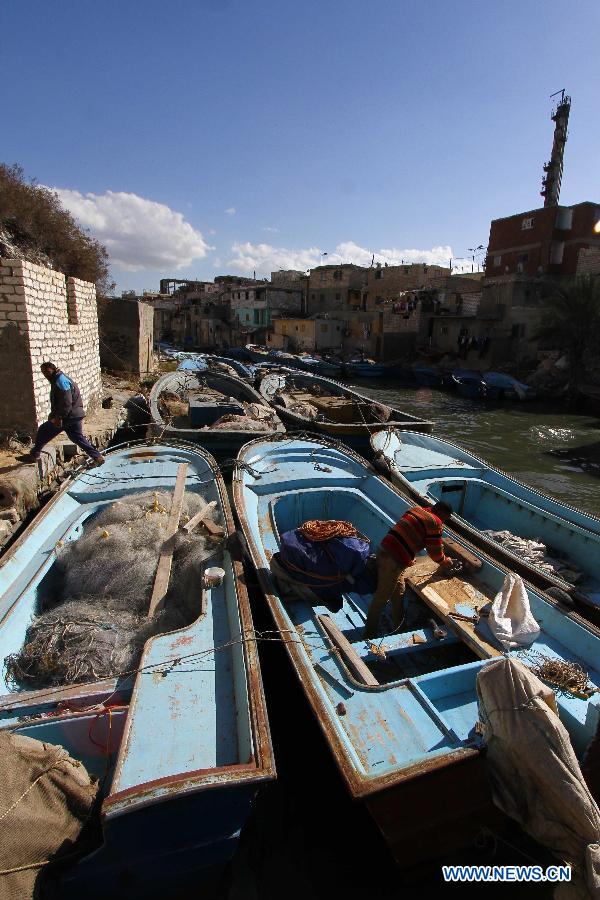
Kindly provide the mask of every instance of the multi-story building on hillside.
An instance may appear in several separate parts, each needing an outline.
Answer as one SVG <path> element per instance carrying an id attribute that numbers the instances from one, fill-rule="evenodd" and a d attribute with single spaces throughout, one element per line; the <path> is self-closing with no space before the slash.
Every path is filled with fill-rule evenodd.
<path id="1" fill-rule="evenodd" d="M 521 274 L 533 278 L 545 275 L 560 277 L 568 277 L 576 274 L 579 254 L 581 250 L 600 246 L 600 205 L 592 202 L 583 202 L 569 206 L 549 206 L 491 221 L 490 232 L 485 267 L 487 277 Z"/>

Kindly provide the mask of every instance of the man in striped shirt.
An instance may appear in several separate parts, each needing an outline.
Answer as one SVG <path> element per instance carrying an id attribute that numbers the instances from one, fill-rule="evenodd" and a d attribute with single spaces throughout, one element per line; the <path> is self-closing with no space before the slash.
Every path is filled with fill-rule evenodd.
<path id="1" fill-rule="evenodd" d="M 404 570 L 413 564 L 418 553 L 425 549 L 430 557 L 442 567 L 450 567 L 454 562 L 443 553 L 442 532 L 444 523 L 452 513 L 452 508 L 446 503 L 440 502 L 430 507 L 416 506 L 408 510 L 383 538 L 377 556 L 378 584 L 369 609 L 365 626 L 365 638 L 373 638 L 378 636 L 378 626 L 380 614 L 387 602 L 391 601 L 394 628 L 399 629 L 403 619 L 403 606 L 402 601 L 405 589 Z"/>

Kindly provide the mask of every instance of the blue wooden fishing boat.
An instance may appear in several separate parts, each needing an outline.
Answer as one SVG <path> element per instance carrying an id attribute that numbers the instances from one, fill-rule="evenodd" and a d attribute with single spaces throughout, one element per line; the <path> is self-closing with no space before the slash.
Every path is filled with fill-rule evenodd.
<path id="1" fill-rule="evenodd" d="M 428 558 L 422 556 L 407 574 L 406 630 L 371 643 L 362 635 L 370 598 L 348 593 L 339 612 L 298 599 L 283 598 L 271 571 L 271 558 L 279 550 L 281 534 L 311 519 L 348 520 L 377 547 L 386 532 L 410 506 L 409 501 L 345 446 L 318 437 L 253 440 L 241 450 L 233 479 L 234 501 L 250 554 L 277 627 L 284 638 L 287 653 L 350 794 L 366 805 L 399 862 L 410 866 L 466 845 L 493 814 L 483 766 L 482 746 L 477 727 L 476 677 L 486 661 L 502 654 L 497 644 L 468 619 L 501 588 L 506 572 L 484 554 L 477 579 L 436 575 Z M 529 650 L 510 653 L 526 662 L 538 653 L 547 658 L 580 662 L 594 686 L 600 685 L 600 631 L 529 589 L 529 603 L 542 631 Z M 562 720 L 580 757 L 596 730 L 598 693 L 588 699 L 558 690 L 556 698 Z M 448 634 L 439 641 L 434 634 L 441 624 Z"/>
<path id="2" fill-rule="evenodd" d="M 383 363 L 378 363 L 373 360 L 362 358 L 360 359 L 351 359 L 343 364 L 343 371 L 345 376 L 351 378 L 361 378 L 382 377 L 385 373 L 385 367 Z"/>
<path id="3" fill-rule="evenodd" d="M 395 484 L 404 492 L 415 498 L 426 498 L 431 501 L 443 500 L 451 505 L 454 511 L 451 527 L 470 541 L 521 574 L 542 589 L 557 588 L 572 597 L 584 615 L 589 615 L 600 624 L 600 519 L 588 513 L 581 512 L 526 485 L 456 445 L 444 440 L 406 431 L 399 432 L 392 427 L 374 435 L 372 445 L 376 458 Z M 507 532 L 525 541 L 541 542 L 546 546 L 550 562 L 541 559 L 541 551 L 528 560 L 526 547 L 504 538 L 505 546 L 493 539 L 486 531 Z M 575 583 L 568 578 L 578 571 L 583 574 Z"/>
<path id="4" fill-rule="evenodd" d="M 334 377 L 339 376 L 342 372 L 342 366 L 325 360 L 318 356 L 312 356 L 308 353 L 294 354 L 287 352 L 272 349 L 269 353 L 269 359 L 284 366 L 328 377 Z"/>
<path id="5" fill-rule="evenodd" d="M 220 459 L 233 457 L 245 442 L 260 434 L 285 431 L 284 427 L 279 418 L 253 386 L 236 376 L 230 376 L 207 369 L 200 371 L 187 370 L 170 372 L 158 379 L 150 392 L 150 409 L 152 420 L 152 432 L 155 436 L 164 435 L 166 440 L 182 440 L 200 444 Z"/>
<path id="6" fill-rule="evenodd" d="M 489 371 L 482 374 L 483 389 L 482 394 L 483 398 L 493 400 L 522 401 L 535 399 L 537 395 L 535 389 L 528 385 L 519 381 L 513 377 L 504 373 Z"/>
<path id="7" fill-rule="evenodd" d="M 311 431 L 339 439 L 361 453 L 370 454 L 370 437 L 372 433 L 392 421 L 396 427 L 429 432 L 434 428 L 432 423 L 376 402 L 335 381 L 306 373 L 274 371 L 266 374 L 259 382 L 258 389 L 261 394 L 274 408 L 289 430 Z"/>
<path id="8" fill-rule="evenodd" d="M 213 371 L 240 377 L 248 381 L 254 380 L 254 371 L 247 365 L 236 359 L 209 354 L 196 354 L 194 357 L 185 359 L 177 366 L 177 371 L 200 371 L 208 369 Z"/>
<path id="9" fill-rule="evenodd" d="M 258 786 L 276 777 L 250 607 L 240 564 L 222 541 L 235 533 L 226 490 L 214 458 L 196 446 L 134 444 L 109 451 L 102 469 L 87 469 L 65 483 L 0 561 L 0 660 L 18 652 L 56 574 L 58 554 L 94 530 L 94 519 L 117 501 L 127 501 L 149 491 L 165 491 L 174 496 L 176 481 L 183 481 L 184 493 L 214 504 L 223 536 L 208 553 L 187 587 L 197 599 L 197 611 L 191 605 L 191 622 L 175 631 L 156 634 L 145 643 L 137 671 L 96 681 L 31 690 L 7 680 L 5 669 L 0 698 L 0 728 L 61 746 L 100 780 L 100 827 L 98 844 L 82 857 L 62 862 L 60 897 L 172 896 L 200 886 L 231 858 Z M 216 565 L 226 571 L 223 583 L 203 588 L 203 568 Z"/>
<path id="10" fill-rule="evenodd" d="M 451 373 L 451 385 L 457 392 L 461 396 L 471 399 L 480 399 L 483 395 L 483 384 L 481 374 L 470 370 L 456 369 Z"/>
<path id="11" fill-rule="evenodd" d="M 420 386 L 436 388 L 441 388 L 445 385 L 444 374 L 437 366 L 422 363 L 415 363 L 412 367 L 412 373 L 416 383 Z"/>
<path id="12" fill-rule="evenodd" d="M 246 344 L 245 349 L 248 355 L 253 362 L 265 362 L 270 360 L 270 349 L 264 345 Z"/>

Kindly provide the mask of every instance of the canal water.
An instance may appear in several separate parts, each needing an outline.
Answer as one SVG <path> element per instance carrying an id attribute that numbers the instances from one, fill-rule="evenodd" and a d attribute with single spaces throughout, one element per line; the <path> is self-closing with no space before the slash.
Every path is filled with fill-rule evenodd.
<path id="1" fill-rule="evenodd" d="M 435 422 L 434 435 L 456 443 L 523 481 L 581 510 L 600 516 L 600 418 L 584 412 L 575 412 L 546 403 L 492 404 L 467 399 L 425 387 L 409 388 L 388 380 L 370 379 L 352 382 L 351 386 L 361 393 L 398 409 Z"/>

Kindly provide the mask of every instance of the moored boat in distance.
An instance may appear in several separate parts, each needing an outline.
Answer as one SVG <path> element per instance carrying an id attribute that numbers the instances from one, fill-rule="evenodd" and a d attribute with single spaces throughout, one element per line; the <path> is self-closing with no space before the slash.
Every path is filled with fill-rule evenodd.
<path id="1" fill-rule="evenodd" d="M 415 498 L 424 498 L 432 502 L 442 500 L 452 506 L 454 512 L 450 527 L 542 589 L 558 588 L 573 598 L 581 612 L 600 625 L 600 519 L 588 513 L 583 513 L 521 482 L 460 447 L 445 440 L 407 431 L 398 432 L 393 426 L 382 430 L 372 437 L 372 446 L 377 462 L 401 490 Z"/>
<path id="2" fill-rule="evenodd" d="M 370 453 L 370 435 L 388 423 L 394 423 L 395 427 L 430 432 L 433 427 L 432 423 L 374 401 L 333 380 L 298 372 L 274 372 L 264 375 L 258 385 L 259 392 L 274 408 L 289 430 L 307 430 L 339 439 L 360 452 Z"/>
<path id="3" fill-rule="evenodd" d="M 247 344 L 244 349 L 253 362 L 264 362 L 270 360 L 270 349 L 266 346 L 251 344 Z"/>
<path id="4" fill-rule="evenodd" d="M 220 458 L 234 456 L 242 445 L 254 436 L 265 433 L 284 432 L 284 427 L 276 413 L 253 387 L 241 379 L 207 369 L 199 371 L 189 370 L 177 371 L 165 374 L 154 385 L 150 394 L 151 427 L 154 435 L 164 434 L 167 440 L 182 440 L 198 443 Z"/>
<path id="5" fill-rule="evenodd" d="M 246 365 L 239 360 L 226 357 L 209 354 L 199 354 L 185 359 L 177 366 L 177 371 L 195 370 L 200 371 L 208 369 L 228 375 L 240 377 L 248 381 L 252 381 L 254 377 L 254 373 L 250 366 Z"/>
<path id="6" fill-rule="evenodd" d="M 343 371 L 345 376 L 351 378 L 359 378 L 382 377 L 385 373 L 385 367 L 383 363 L 379 363 L 373 360 L 365 358 L 359 358 L 355 359 L 351 359 L 343 363 Z"/>
<path id="7" fill-rule="evenodd" d="M 66 836 L 58 897 L 98 897 L 128 897 L 169 896 L 198 889 L 231 859 L 258 786 L 276 777 L 250 606 L 240 563 L 231 556 L 226 542 L 235 530 L 224 484 L 215 461 L 203 450 L 194 446 L 138 443 L 108 451 L 103 469 L 88 469 L 66 482 L 5 555 L 0 564 L 0 652 L 4 673 L 0 703 L 0 730 L 62 747 L 99 782 L 97 839 L 75 855 Z M 26 668 L 28 642 L 53 615 L 65 646 L 60 653 L 29 657 L 35 671 Z M 148 637 L 122 671 L 117 613 L 129 624 L 135 607 L 140 620 L 135 625 Z M 73 642 L 88 620 L 89 630 L 80 633 L 78 664 L 101 676 L 64 680 L 65 657 L 75 652 Z M 72 590 L 92 577 L 105 586 L 74 614 Z M 190 532 L 175 531 L 175 550 L 163 523 L 179 524 L 179 510 L 198 509 L 200 517 Z M 174 554 L 170 581 L 153 550 Z M 214 565 L 224 571 L 223 581 L 208 583 L 202 575 Z M 114 595 L 115 578 L 131 592 L 126 601 Z M 149 581 L 139 584 L 139 566 L 146 564 Z M 126 539 L 135 550 L 123 559 Z M 144 543 L 148 534 L 157 536 L 158 543 Z M 27 828 L 22 804 L 19 824 Z M 143 589 L 152 589 L 149 607 Z M 94 560 L 95 547 L 103 561 Z M 40 828 L 37 817 L 29 827 Z"/>
<path id="8" fill-rule="evenodd" d="M 507 572 L 483 554 L 477 577 L 438 575 L 430 559 L 421 555 L 407 575 L 404 627 L 379 641 L 364 640 L 363 630 L 371 597 L 346 592 L 340 609 L 283 595 L 271 571 L 271 561 L 281 547 L 281 535 L 312 519 L 348 521 L 377 548 L 386 532 L 412 504 L 344 445 L 314 437 L 288 438 L 255 440 L 241 449 L 233 478 L 234 501 L 254 566 L 292 665 L 351 796 L 365 804 L 400 864 L 412 866 L 469 845 L 484 824 L 495 821 L 478 730 L 477 676 L 487 661 L 503 654 L 483 622 L 474 625 L 475 614 L 501 589 Z M 593 687 L 599 686 L 600 632 L 529 588 L 526 595 L 541 631 L 528 650 L 510 651 L 510 656 L 526 662 L 537 655 L 582 664 Z M 595 732 L 598 694 L 582 698 L 558 689 L 555 697 L 561 717 L 580 759 Z"/>

